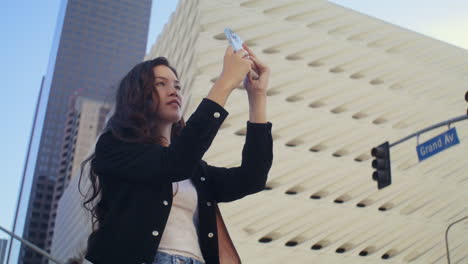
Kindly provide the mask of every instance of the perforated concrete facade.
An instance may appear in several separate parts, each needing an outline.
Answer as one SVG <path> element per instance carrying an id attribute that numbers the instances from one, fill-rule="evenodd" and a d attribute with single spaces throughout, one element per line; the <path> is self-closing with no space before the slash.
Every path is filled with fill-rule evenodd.
<path id="1" fill-rule="evenodd" d="M 231 26 L 272 69 L 271 83 L 268 93 L 268 120 L 273 123 L 274 161 L 267 185 L 269 189 L 235 202 L 220 205 L 229 230 L 244 263 L 446 263 L 444 233 L 449 223 L 468 215 L 468 198 L 467 149 L 468 122 L 455 123 L 461 143 L 423 162 L 418 162 L 415 148 L 417 140 L 412 140 L 391 149 L 393 184 L 379 192 L 372 178 L 370 149 L 388 140 L 392 142 L 435 123 L 466 113 L 465 93 L 468 73 L 468 52 L 464 50 L 367 16 L 322 0 L 287 1 L 275 0 L 227 1 L 181 0 L 179 6 L 147 57 L 167 56 L 179 71 L 184 88 L 186 120 L 206 95 L 222 68 L 222 58 L 227 44 L 222 29 Z M 233 92 L 226 105 L 229 115 L 204 159 L 213 165 L 230 167 L 239 165 L 248 114 L 247 95 L 241 87 Z M 454 225 L 449 234 L 451 263 L 468 263 L 468 225 L 467 221 Z M 422 142 L 448 129 L 444 127 L 422 135 L 418 142 Z"/>

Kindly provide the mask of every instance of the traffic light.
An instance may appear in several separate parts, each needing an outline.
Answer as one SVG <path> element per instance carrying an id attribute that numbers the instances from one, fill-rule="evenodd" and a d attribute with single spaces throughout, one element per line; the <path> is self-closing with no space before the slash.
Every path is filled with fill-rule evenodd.
<path id="1" fill-rule="evenodd" d="M 376 147 L 371 150 L 371 155 L 376 158 L 372 162 L 372 166 L 375 170 L 372 176 L 373 180 L 377 181 L 378 185 L 378 189 L 381 189 L 391 184 L 391 170 L 390 159 L 389 144 L 390 143 L 386 142 Z"/>

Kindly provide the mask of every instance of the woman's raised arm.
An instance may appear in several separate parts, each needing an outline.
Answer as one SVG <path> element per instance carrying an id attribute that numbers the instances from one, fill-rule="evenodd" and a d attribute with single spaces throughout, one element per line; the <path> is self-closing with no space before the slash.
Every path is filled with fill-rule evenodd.
<path id="1" fill-rule="evenodd" d="M 186 123 L 180 135 L 167 147 L 156 144 L 132 143 L 120 141 L 109 132 L 101 135 L 96 145 L 94 165 L 96 173 L 102 176 L 114 178 L 133 183 L 150 184 L 160 184 L 164 182 L 174 182 L 188 179 L 206 151 L 207 151 L 228 113 L 223 107 L 233 89 L 235 89 L 252 68 L 253 62 L 245 57 L 246 53 L 239 52 L 234 53 L 231 47 L 228 47 L 224 56 L 223 69 L 218 81 L 214 84 L 207 96 L 202 101 Z"/>

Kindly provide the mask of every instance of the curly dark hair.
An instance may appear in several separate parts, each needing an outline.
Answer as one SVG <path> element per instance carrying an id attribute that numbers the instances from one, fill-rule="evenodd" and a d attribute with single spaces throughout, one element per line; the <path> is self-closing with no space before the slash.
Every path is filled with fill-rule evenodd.
<path id="1" fill-rule="evenodd" d="M 133 67 L 127 75 L 121 80 L 117 90 L 114 112 L 104 128 L 103 133 L 107 132 L 111 132 L 114 137 L 126 142 L 132 142 L 162 144 L 165 139 L 156 134 L 158 123 L 154 121 L 156 116 L 160 98 L 154 86 L 155 80 L 153 69 L 159 65 L 164 65 L 170 68 L 178 78 L 176 70 L 171 66 L 166 58 L 159 57 L 152 60 L 142 62 Z M 108 205 L 106 201 L 103 197 L 106 197 L 106 191 L 99 183 L 99 176 L 95 171 L 95 153 L 93 153 L 81 163 L 81 170 L 78 187 L 81 194 L 84 198 L 83 207 L 91 213 L 92 221 L 92 232 L 95 233 L 99 227 L 99 223 L 103 222 L 108 210 Z M 89 178 L 91 185 L 87 195 L 82 194 L 80 189 L 83 173 L 88 162 L 89 164 Z M 172 125 L 171 140 L 180 135 L 181 131 L 185 125 L 185 121 L 182 117 L 178 122 Z"/>

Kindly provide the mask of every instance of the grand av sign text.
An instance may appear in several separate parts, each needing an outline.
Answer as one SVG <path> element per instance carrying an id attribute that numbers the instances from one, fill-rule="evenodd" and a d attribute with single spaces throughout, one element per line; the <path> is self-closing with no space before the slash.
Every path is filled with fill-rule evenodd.
<path id="1" fill-rule="evenodd" d="M 455 127 L 450 129 L 444 133 L 437 136 L 421 144 L 416 147 L 417 153 L 420 161 L 424 160 L 442 151 L 459 143 L 459 141 Z"/>

